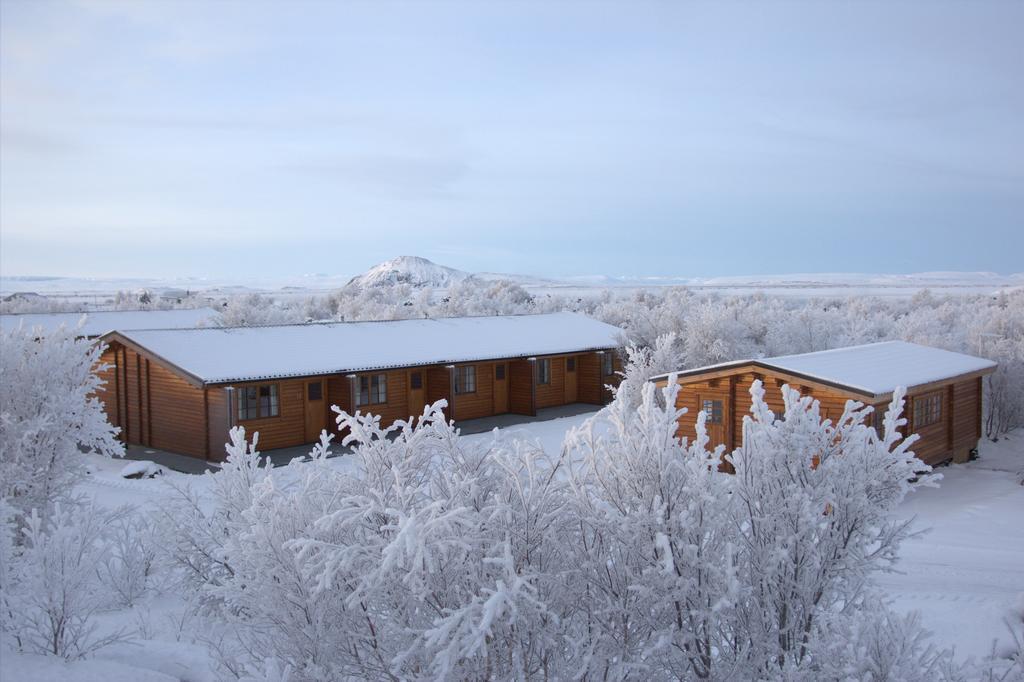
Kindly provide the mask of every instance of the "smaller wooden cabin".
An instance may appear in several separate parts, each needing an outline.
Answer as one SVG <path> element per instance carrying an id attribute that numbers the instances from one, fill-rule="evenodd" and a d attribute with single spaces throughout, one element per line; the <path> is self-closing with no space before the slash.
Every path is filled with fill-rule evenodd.
<path id="1" fill-rule="evenodd" d="M 259 431 L 259 448 L 266 450 L 314 443 L 323 429 L 337 432 L 333 407 L 379 415 L 384 425 L 421 414 L 425 406 L 446 398 L 448 418 L 459 421 L 508 413 L 535 415 L 539 409 L 573 403 L 605 404 L 620 365 L 616 354 L 620 329 L 575 313 L 549 314 L 288 325 L 228 328 L 121 330 L 104 335 L 105 386 L 100 396 L 112 424 L 121 427 L 125 442 L 213 460 L 222 460 L 230 428 L 243 424 L 249 433 Z"/>
<path id="2" fill-rule="evenodd" d="M 874 406 L 876 426 L 880 424 L 897 386 L 908 390 L 903 415 L 907 420 L 906 433 L 917 433 L 921 439 L 912 447 L 918 458 L 932 466 L 946 461 L 967 462 L 982 433 L 982 378 L 994 371 L 997 363 L 981 358 L 901 341 L 891 341 L 810 353 L 728 363 L 677 372 L 677 380 L 681 387 L 676 404 L 689 410 L 680 420 L 680 436 L 694 438 L 697 413 L 704 410 L 708 415 L 706 423 L 713 447 L 722 444 L 730 452 L 741 445 L 743 416 L 750 414 L 752 401 L 749 390 L 754 380 L 762 380 L 770 408 L 778 415 L 783 409 L 781 386 L 788 385 L 819 401 L 823 418 L 839 418 L 850 399 Z M 663 387 L 667 383 L 668 374 L 651 379 Z"/>

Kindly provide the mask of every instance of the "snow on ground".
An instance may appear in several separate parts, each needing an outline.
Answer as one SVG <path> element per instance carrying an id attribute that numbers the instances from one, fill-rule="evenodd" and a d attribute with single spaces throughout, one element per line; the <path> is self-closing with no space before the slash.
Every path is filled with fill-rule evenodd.
<path id="1" fill-rule="evenodd" d="M 994 640 L 1007 638 L 1003 617 L 1024 593 L 1024 487 L 1018 483 L 1024 472 L 1024 432 L 1018 432 L 996 444 L 983 440 L 979 461 L 943 468 L 940 487 L 919 490 L 909 496 L 899 511 L 902 516 L 915 519 L 915 528 L 930 531 L 904 544 L 897 572 L 881 576 L 880 583 L 899 611 L 920 610 L 924 625 L 934 633 L 934 642 L 941 646 L 955 646 L 959 659 L 988 655 Z M 107 681 L 184 679 L 202 681 L 215 679 L 210 667 L 210 653 L 201 646 L 187 642 L 190 624 L 181 620 L 186 604 L 173 594 L 165 594 L 136 607 L 102 615 L 102 628 L 139 628 L 143 635 L 132 644 L 121 644 L 101 650 L 92 660 L 68 664 L 51 658 L 13 654 L 4 650 L 0 664 L 0 680 L 100 680 Z M 157 505 L 170 493 L 167 483 L 188 483 L 200 491 L 209 485 L 209 476 L 191 476 L 171 471 L 155 479 L 122 479 L 123 462 L 92 456 L 89 463 L 91 473 L 80 489 L 106 508 L 124 504 Z M 583 415 L 504 428 L 502 435 L 530 439 L 552 454 L 559 452 L 565 433 L 592 415 Z M 473 442 L 486 443 L 495 437 L 494 431 L 466 436 Z M 344 456 L 331 460 L 336 467 L 353 467 L 354 459 Z"/>
<path id="2" fill-rule="evenodd" d="M 924 625 L 933 632 L 937 643 L 955 647 L 960 657 L 988 655 L 995 639 L 1005 640 L 1008 634 L 1002 620 L 1024 592 L 1024 487 L 1019 483 L 1024 471 L 1024 432 L 1018 431 L 997 443 L 982 440 L 979 461 L 938 469 L 943 476 L 938 488 L 921 489 L 909 496 L 899 511 L 905 517 L 916 517 L 915 528 L 931 530 L 903 545 L 897 574 L 882 575 L 880 582 L 899 610 L 920 610 Z"/>

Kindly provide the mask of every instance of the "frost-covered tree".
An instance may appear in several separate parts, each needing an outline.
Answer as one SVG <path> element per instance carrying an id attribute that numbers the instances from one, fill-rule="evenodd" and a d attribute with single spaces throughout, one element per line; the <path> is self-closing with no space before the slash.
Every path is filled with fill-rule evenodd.
<path id="1" fill-rule="evenodd" d="M 123 446 L 116 440 L 117 429 L 110 424 L 95 393 L 103 384 L 94 370 L 100 367 L 101 346 L 83 338 L 76 338 L 76 331 L 62 326 L 53 332 L 21 327 L 0 334 L 0 495 L 24 517 L 35 508 L 43 518 L 53 504 L 66 496 L 83 471 L 83 452 L 93 452 L 109 456 L 123 456 Z"/>
<path id="2" fill-rule="evenodd" d="M 909 536 L 910 520 L 895 520 L 893 510 L 911 489 L 928 482 L 928 468 L 909 449 L 917 436 L 902 438 L 898 429 L 907 422 L 901 418 L 904 392 L 897 390 L 884 420 L 884 434 L 881 438 L 865 420 L 872 410 L 850 400 L 837 420 L 822 419 L 818 402 L 784 386 L 785 412 L 777 419 L 764 401 L 764 391 L 759 381 L 751 387 L 753 406 L 743 425 L 743 446 L 728 457 L 735 469 L 734 500 L 737 518 L 738 579 L 750 593 L 736 607 L 741 630 L 749 640 L 740 644 L 757 675 L 790 676 L 817 665 L 819 647 L 827 646 L 834 621 L 862 609 L 870 590 L 872 575 L 894 563 L 900 542 Z"/>
<path id="3" fill-rule="evenodd" d="M 594 679 L 623 679 L 650 675 L 683 679 L 727 677 L 730 667 L 736 674 L 736 660 L 728 661 L 733 637 L 723 616 L 741 596 L 734 574 L 731 490 L 734 479 L 718 470 L 721 448 L 709 452 L 703 414 L 697 420 L 697 438 L 692 444 L 677 437 L 678 419 L 685 411 L 674 408 L 679 386 L 672 381 L 660 394 L 652 382 L 642 386 L 638 407 L 618 397 L 601 417 L 570 433 L 566 441 L 575 461 L 572 479 L 575 496 L 573 511 L 577 525 L 571 583 L 579 612 L 577 622 L 582 672 Z"/>
<path id="4" fill-rule="evenodd" d="M 652 348 L 629 343 L 625 349 L 625 361 L 619 385 L 611 388 L 614 397 L 621 399 L 628 405 L 634 407 L 640 404 L 642 391 L 646 383 L 654 376 L 679 370 L 685 363 L 683 352 L 676 334 L 671 332 L 657 337 Z"/>

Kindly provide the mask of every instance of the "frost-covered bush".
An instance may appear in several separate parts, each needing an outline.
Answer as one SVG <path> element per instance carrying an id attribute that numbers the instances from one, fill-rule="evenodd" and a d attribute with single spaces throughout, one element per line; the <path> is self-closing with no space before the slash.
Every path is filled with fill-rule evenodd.
<path id="1" fill-rule="evenodd" d="M 531 444 L 497 437 L 490 443 L 463 440 L 442 414 L 443 402 L 428 407 L 417 421 L 381 428 L 377 416 L 339 414 L 339 423 L 353 452 L 343 464 L 330 456 L 331 437 L 324 433 L 310 460 L 268 470 L 240 430 L 233 431 L 226 471 L 213 475 L 214 501 L 208 509 L 186 497 L 193 512 L 174 528 L 173 557 L 203 596 L 224 674 L 304 680 L 351 678 L 439 679 L 628 678 L 673 679 L 955 679 L 950 653 L 930 647 L 917 619 L 896 617 L 877 599 L 872 576 L 890 565 L 909 526 L 890 515 L 907 491 L 928 481 L 928 471 L 899 436 L 901 396 L 895 396 L 881 436 L 864 422 L 871 409 L 852 403 L 838 420 L 821 422 L 817 402 L 786 390 L 784 419 L 770 413 L 756 384 L 752 412 L 745 422 L 745 447 L 728 456 L 737 474 L 723 472 L 723 449 L 710 450 L 701 415 L 695 442 L 678 439 L 677 384 L 661 389 L 647 383 L 634 404 L 621 398 L 569 436 L 557 456 L 550 457 Z"/>
<path id="2" fill-rule="evenodd" d="M 109 547 L 108 526 L 126 513 L 123 509 L 109 513 L 90 505 L 61 506 L 58 502 L 46 520 L 34 511 L 24 520 L 23 543 L 8 565 L 3 588 L 6 614 L 3 623 L 8 640 L 20 651 L 53 655 L 70 660 L 86 656 L 102 647 L 124 639 L 124 630 L 100 631 L 94 616 L 109 604 L 110 595 L 100 578 L 100 570 Z"/>
<path id="3" fill-rule="evenodd" d="M 786 389 L 786 413 L 778 421 L 765 404 L 759 383 L 752 388 L 753 412 L 744 422 L 744 447 L 728 456 L 736 475 L 720 472 L 721 450 L 708 452 L 703 415 L 698 416 L 696 441 L 688 443 L 675 437 L 681 412 L 674 407 L 679 388 L 672 380 L 664 390 L 645 384 L 637 409 L 618 399 L 602 415 L 571 436 L 579 529 L 575 551 L 574 598 L 586 615 L 585 645 L 588 676 L 617 679 L 645 675 L 660 679 L 832 679 L 826 672 L 861 666 L 871 634 L 885 627 L 884 650 L 875 652 L 877 667 L 913 668 L 909 660 L 944 662 L 946 654 L 917 646 L 924 636 L 914 621 L 899 627 L 888 617 L 867 622 L 865 614 L 885 613 L 872 591 L 872 575 L 890 564 L 909 524 L 891 519 L 891 511 L 912 487 L 911 478 L 924 482 L 927 468 L 908 451 L 913 439 L 899 440 L 901 397 L 897 396 L 886 419 L 886 435 L 882 439 L 864 422 L 869 410 L 851 402 L 841 419 L 822 422 L 817 402 Z M 855 635 L 863 639 L 862 646 L 848 648 Z"/>
<path id="4" fill-rule="evenodd" d="M 639 405 L 643 388 L 651 377 L 676 371 L 685 364 L 684 355 L 676 334 L 671 332 L 658 337 L 652 347 L 639 346 L 634 344 L 628 344 L 625 349 L 624 366 L 618 386 L 611 387 L 612 395 L 632 407 Z"/>
<path id="5" fill-rule="evenodd" d="M 181 484 L 171 481 L 167 483 L 173 492 L 155 513 L 154 528 L 156 551 L 165 564 L 176 574 L 183 588 L 193 592 L 221 585 L 233 572 L 225 552 L 225 544 L 244 522 L 243 514 L 252 504 L 252 491 L 255 484 L 269 475 L 271 465 L 257 450 L 258 434 L 254 434 L 252 442 L 247 442 L 245 427 L 234 427 L 229 434 L 230 442 L 225 445 L 226 458 L 217 474 L 208 472 L 213 501 L 212 506 L 187 482 Z"/>
<path id="6" fill-rule="evenodd" d="M 133 509 L 128 509 L 108 524 L 105 535 L 106 551 L 97 570 L 101 581 L 110 592 L 116 605 L 124 607 L 133 607 L 146 592 L 155 569 L 157 551 L 154 542 L 153 527 L 148 518 Z"/>
<path id="7" fill-rule="evenodd" d="M 24 517 L 34 509 L 44 518 L 52 505 L 68 495 L 71 487 L 83 472 L 83 452 L 94 452 L 110 456 L 123 456 L 123 448 L 116 438 L 117 429 L 110 425 L 95 394 L 102 384 L 94 369 L 100 366 L 102 347 L 84 338 L 76 338 L 76 330 L 62 327 L 52 332 L 20 327 L 0 334 L 0 495 Z"/>
<path id="8" fill-rule="evenodd" d="M 567 644 L 559 618 L 544 606 L 564 589 L 559 571 L 564 523 L 564 487 L 533 448 L 498 444 L 491 448 L 470 447 L 444 419 L 442 402 L 427 408 L 417 424 L 399 423 L 382 430 L 377 416 L 341 414 L 339 418 L 359 471 L 338 470 L 330 459 L 327 434 L 308 462 L 277 469 L 251 486 L 252 502 L 222 548 L 229 571 L 221 584 L 207 588 L 213 601 L 224 605 L 218 614 L 239 639 L 239 651 L 252 651 L 291 667 L 294 679 L 379 678 L 383 677 L 449 679 L 534 677 L 558 663 Z M 228 667 L 252 667 L 261 661 L 249 661 Z M 223 486 L 217 496 L 231 493 Z"/>

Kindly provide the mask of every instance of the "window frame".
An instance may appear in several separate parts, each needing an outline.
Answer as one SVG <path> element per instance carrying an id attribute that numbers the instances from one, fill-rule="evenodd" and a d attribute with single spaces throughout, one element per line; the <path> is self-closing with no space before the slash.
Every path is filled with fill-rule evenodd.
<path id="1" fill-rule="evenodd" d="M 356 387 L 355 406 L 358 407 L 387 404 L 387 373 L 359 374 L 357 378 L 358 383 Z M 363 393 L 363 381 L 366 380 L 366 388 L 367 400 L 363 401 L 362 397 Z M 378 379 L 377 384 L 375 391 L 374 379 Z"/>
<path id="2" fill-rule="evenodd" d="M 719 425 L 724 424 L 724 400 L 711 398 L 701 398 L 701 411 L 707 415 L 705 424 L 710 424 Z M 707 409 L 710 402 L 711 408 Z"/>
<path id="3" fill-rule="evenodd" d="M 934 391 L 913 397 L 913 424 L 914 430 L 931 426 L 941 423 L 943 416 L 943 391 Z"/>
<path id="4" fill-rule="evenodd" d="M 236 417 L 238 422 L 280 418 L 281 414 L 281 390 L 278 382 L 268 382 L 270 383 L 249 384 L 236 387 L 237 402 Z M 261 392 L 262 388 L 267 388 L 269 392 L 268 399 L 274 407 L 274 413 L 264 415 Z M 242 410 L 247 407 L 247 394 L 251 389 L 255 394 L 253 409 L 245 409 L 245 417 Z"/>
<path id="5" fill-rule="evenodd" d="M 306 384 L 306 402 L 319 402 L 323 400 L 323 385 L 322 381 L 308 381 Z M 313 387 L 316 387 L 318 394 L 316 398 L 311 397 L 310 392 Z"/>
<path id="6" fill-rule="evenodd" d="M 423 374 L 422 370 L 410 371 L 409 379 L 410 385 L 410 390 L 422 390 L 423 386 Z"/>
<path id="7" fill-rule="evenodd" d="M 468 395 L 477 393 L 476 369 L 476 365 L 464 365 L 455 367 L 454 374 L 454 391 L 456 395 Z"/>
<path id="8" fill-rule="evenodd" d="M 602 376 L 606 377 L 614 375 L 614 357 L 610 351 L 606 351 L 602 353 L 602 361 L 601 366 Z"/>
<path id="9" fill-rule="evenodd" d="M 496 363 L 495 366 L 495 381 L 504 381 L 506 378 L 506 367 L 504 363 Z"/>
<path id="10" fill-rule="evenodd" d="M 537 381 L 538 385 L 550 385 L 551 381 L 551 363 L 550 358 L 541 358 L 537 360 Z"/>
<path id="11" fill-rule="evenodd" d="M 567 373 L 574 373 L 576 370 L 576 360 L 575 356 L 571 356 L 566 358 L 566 363 L 565 367 Z"/>

